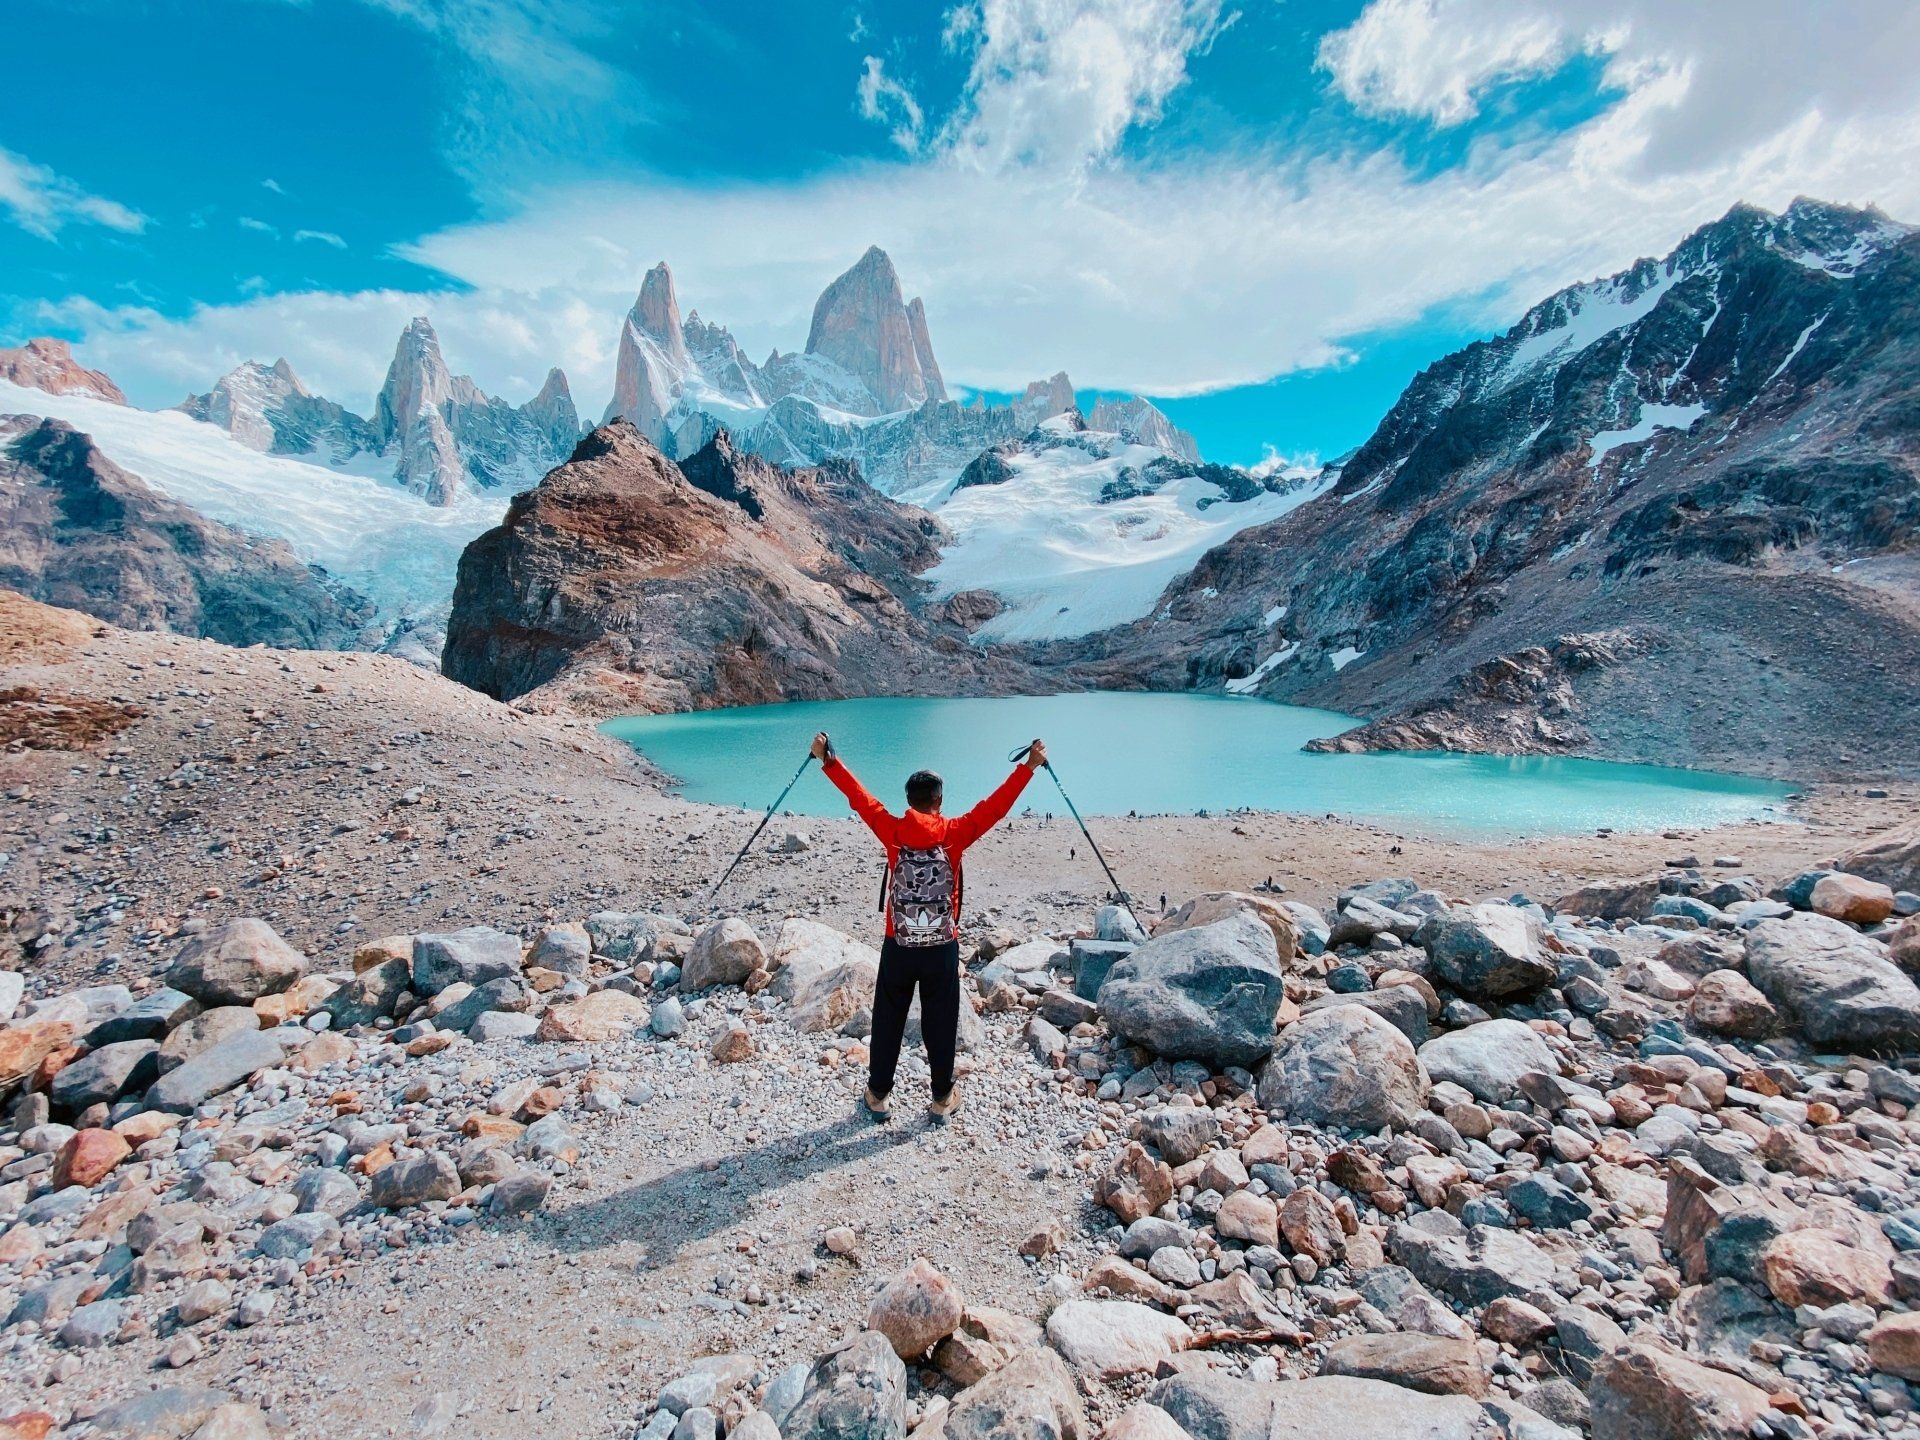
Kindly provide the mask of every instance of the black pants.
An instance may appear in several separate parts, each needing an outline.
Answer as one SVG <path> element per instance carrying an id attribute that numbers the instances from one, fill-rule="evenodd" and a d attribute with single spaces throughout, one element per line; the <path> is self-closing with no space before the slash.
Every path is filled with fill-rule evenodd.
<path id="1" fill-rule="evenodd" d="M 948 1094 L 953 1084 L 959 1010 L 961 1001 L 959 948 L 957 940 L 931 946 L 902 946 L 889 936 L 881 948 L 872 1016 L 870 1086 L 875 1095 L 885 1097 L 892 1090 L 909 1009 L 916 987 L 920 995 L 922 1032 L 930 1068 L 932 1094 L 937 1098 Z"/>

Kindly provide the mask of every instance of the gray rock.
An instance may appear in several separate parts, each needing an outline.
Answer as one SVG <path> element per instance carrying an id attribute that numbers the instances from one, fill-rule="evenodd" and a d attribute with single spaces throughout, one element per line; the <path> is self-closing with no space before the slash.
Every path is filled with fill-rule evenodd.
<path id="1" fill-rule="evenodd" d="M 1113 966 L 1132 954 L 1138 943 L 1134 941 L 1074 938 L 1068 943 L 1073 973 L 1073 991 L 1082 999 L 1095 1000 Z"/>
<path id="2" fill-rule="evenodd" d="M 1584 1385 L 1590 1382 L 1595 1368 L 1604 1358 L 1626 1342 L 1626 1333 L 1618 1324 L 1597 1310 L 1582 1305 L 1563 1305 L 1554 1311 L 1555 1340 L 1564 1362 L 1567 1373 L 1577 1382 Z"/>
<path id="3" fill-rule="evenodd" d="M 280 1041 L 270 1033 L 258 1030 L 233 1034 L 197 1054 L 157 1080 L 146 1092 L 146 1107 L 183 1115 L 213 1096 L 234 1088 L 260 1071 L 280 1064 L 285 1056 Z"/>
<path id="4" fill-rule="evenodd" d="M 191 939 L 181 951 L 167 975 L 167 984 L 208 1006 L 251 1005 L 256 999 L 285 990 L 307 972 L 307 959 L 291 948 L 264 920 L 239 917 Z"/>
<path id="5" fill-rule="evenodd" d="M 55 1077 L 49 1093 L 53 1103 L 67 1113 L 75 1114 L 97 1103 L 111 1103 L 130 1091 L 144 1091 L 158 1076 L 158 1042 L 152 1039 L 129 1039 L 101 1046 L 61 1070 Z"/>
<path id="6" fill-rule="evenodd" d="M 564 1159 L 569 1153 L 578 1151 L 579 1142 L 568 1127 L 562 1115 L 554 1113 L 534 1122 L 519 1136 L 518 1145 L 523 1153 L 535 1159 Z"/>
<path id="7" fill-rule="evenodd" d="M 199 1008 L 199 1003 L 182 991 L 168 987 L 161 987 L 136 1000 L 125 1009 L 102 1021 L 86 1034 L 85 1043 L 94 1051 L 106 1045 L 135 1040 L 159 1040 Z"/>
<path id="8" fill-rule="evenodd" d="M 506 1177 L 496 1182 L 488 1201 L 488 1213 L 499 1218 L 519 1218 L 536 1212 L 544 1205 L 551 1187 L 551 1179 L 546 1175 L 531 1171 L 524 1171 Z"/>
<path id="9" fill-rule="evenodd" d="M 1284 1029 L 1271 1059 L 1258 1079 L 1257 1098 L 1262 1106 L 1293 1121 L 1368 1130 L 1409 1126 L 1423 1112 L 1428 1083 L 1412 1045 L 1393 1025 L 1365 1007 L 1347 1003 L 1304 1015 Z"/>
<path id="10" fill-rule="evenodd" d="M 1412 986 L 1395 984 L 1380 989 L 1351 994 L 1335 993 L 1317 997 L 1302 1007 L 1302 1015 L 1310 1014 L 1342 1004 L 1362 1006 L 1386 1020 L 1402 1033 L 1417 1049 L 1432 1036 L 1424 998 Z"/>
<path id="11" fill-rule="evenodd" d="M 588 976 L 592 947 L 590 933 L 584 926 L 567 924 L 547 927 L 537 935 L 527 959 L 528 966 L 548 969 L 560 974 L 578 977 Z"/>
<path id="12" fill-rule="evenodd" d="M 616 964 L 628 965 L 651 958 L 654 945 L 661 936 L 684 933 L 686 926 L 675 917 L 652 912 L 632 913 L 607 911 L 594 914 L 585 921 L 593 952 Z"/>
<path id="13" fill-rule="evenodd" d="M 1432 1080 L 1458 1083 L 1480 1100 L 1495 1104 L 1509 1103 L 1519 1092 L 1520 1076 L 1533 1071 L 1558 1073 L 1558 1064 L 1542 1036 L 1519 1020 L 1488 1020 L 1433 1039 L 1419 1049 L 1419 1058 Z"/>
<path id="14" fill-rule="evenodd" d="M 1412 940 L 1422 923 L 1421 918 L 1402 913 L 1367 896 L 1355 895 L 1340 909 L 1331 923 L 1327 943 L 1332 947 L 1347 945 L 1367 946 L 1378 934 L 1390 934 L 1403 941 Z"/>
<path id="15" fill-rule="evenodd" d="M 1078 1440 L 1089 1433 L 1087 1418 L 1071 1371 L 1058 1353 L 1042 1346 L 1025 1350 L 956 1397 L 941 1429 L 946 1440 Z"/>
<path id="16" fill-rule="evenodd" d="M 1178 1374 L 1154 1387 L 1147 1397 L 1197 1440 L 1327 1440 L 1328 1436 L 1345 1435 L 1374 1440 L 1490 1440 L 1497 1436 L 1518 1440 L 1576 1440 L 1574 1434 L 1507 1400 L 1426 1394 L 1381 1380 L 1332 1375 L 1264 1384 L 1232 1379 L 1217 1373 Z"/>
<path id="17" fill-rule="evenodd" d="M 740 985 L 757 969 L 767 969 L 767 952 L 759 936 L 746 921 L 737 917 L 724 917 L 713 922 L 700 932 L 682 966 L 680 989 L 689 993 L 719 985 Z"/>
<path id="18" fill-rule="evenodd" d="M 360 1202 L 360 1193 L 356 1182 L 342 1170 L 326 1166 L 316 1166 L 303 1171 L 291 1187 L 300 1213 L 322 1213 L 336 1217 L 344 1215 Z"/>
<path id="19" fill-rule="evenodd" d="M 374 1205 L 388 1210 L 439 1200 L 448 1200 L 458 1194 L 461 1188 L 458 1172 L 450 1159 L 436 1151 L 425 1151 L 396 1160 L 375 1173 L 370 1180 L 369 1198 Z"/>
<path id="20" fill-rule="evenodd" d="M 1557 969 L 1541 952 L 1541 924 L 1531 913 L 1515 905 L 1488 903 L 1427 918 L 1413 936 L 1413 942 L 1428 952 L 1435 972 L 1460 994 L 1474 1001 L 1497 1000 L 1530 993 L 1556 981 Z"/>
<path id="21" fill-rule="evenodd" d="M 467 1030 L 469 1037 L 479 1043 L 532 1038 L 538 1030 L 539 1018 L 531 1014 L 502 1011 L 489 1011 L 478 1016 Z"/>
<path id="22" fill-rule="evenodd" d="M 1274 1023 L 1284 992 L 1284 978 L 1271 927 L 1244 911 L 1219 921 L 1154 937 L 1112 967 L 1097 996 L 1100 1009 L 1113 1031 L 1167 1057 L 1201 1060 L 1216 1066 L 1252 1065 L 1272 1052 Z"/>
<path id="23" fill-rule="evenodd" d="M 652 1007 L 648 1026 L 654 1034 L 664 1037 L 672 1037 L 681 1034 L 686 1028 L 684 1008 L 676 996 L 667 996 Z"/>
<path id="24" fill-rule="evenodd" d="M 1920 990 L 1890 959 L 1886 946 L 1840 921 L 1813 913 L 1760 922 L 1747 933 L 1747 966 L 1752 981 L 1791 1018 L 1810 1041 L 1824 1047 L 1858 1051 L 1909 1050 L 1920 1044 Z"/>
<path id="25" fill-rule="evenodd" d="M 1125 907 L 1115 904 L 1100 906 L 1095 915 L 1095 940 L 1101 942 L 1125 942 L 1137 945 L 1147 938 L 1145 932 Z"/>
<path id="26" fill-rule="evenodd" d="M 70 1348 L 81 1349 L 97 1348 L 114 1341 L 126 1319 L 125 1306 L 121 1301 L 106 1299 L 79 1306 L 73 1310 L 60 1330 L 60 1340 Z"/>
<path id="27" fill-rule="evenodd" d="M 761 1399 L 761 1410 L 784 1432 L 788 1418 L 804 1393 L 811 1368 L 806 1362 L 795 1362 L 780 1373 L 768 1386 Z"/>
<path id="28" fill-rule="evenodd" d="M 1171 1165 L 1182 1165 L 1203 1153 L 1220 1132 L 1219 1120 L 1211 1109 L 1205 1107 L 1162 1105 L 1148 1111 L 1134 1122 L 1134 1137 L 1154 1146 Z"/>
<path id="29" fill-rule="evenodd" d="M 467 1032 L 480 1017 L 488 1013 L 508 1012 L 517 1013 L 526 1011 L 530 1002 L 529 993 L 517 976 L 502 976 L 485 982 L 475 987 L 439 1014 L 434 1021 L 443 1030 Z"/>
<path id="30" fill-rule="evenodd" d="M 459 981 L 477 987 L 500 977 L 518 977 L 521 972 L 521 948 L 519 938 L 485 926 L 470 926 L 455 931 L 415 936 L 411 961 L 411 987 L 416 996 L 432 996 Z"/>
<path id="31" fill-rule="evenodd" d="M 269 1225 L 261 1234 L 257 1243 L 260 1254 L 277 1259 L 304 1260 L 317 1253 L 326 1253 L 338 1247 L 340 1240 L 340 1226 L 334 1215 L 323 1211 L 311 1211 L 294 1215 Z"/>
<path id="32" fill-rule="evenodd" d="M 393 1016 L 403 995 L 411 993 L 412 967 L 408 960 L 393 958 L 371 967 L 327 996 L 320 1008 L 331 1017 L 334 1028 L 343 1029 L 358 1025 L 370 1025 L 380 1018 Z"/>
<path id="33" fill-rule="evenodd" d="M 810 1371 L 802 1395 L 782 1427 L 783 1440 L 902 1440 L 906 1433 L 906 1378 L 904 1366 L 885 1337 L 874 1331 L 863 1331 L 844 1345 L 820 1357 Z"/>
<path id="34" fill-rule="evenodd" d="M 1146 1259 L 1159 1250 L 1170 1247 L 1186 1248 L 1192 1246 L 1194 1234 L 1184 1226 L 1157 1216 L 1143 1216 L 1130 1224 L 1123 1234 L 1118 1251 L 1126 1259 Z"/>
<path id="35" fill-rule="evenodd" d="M 1561 1303 L 1554 1287 L 1555 1269 L 1552 1259 L 1526 1238 L 1512 1231 L 1481 1225 L 1466 1228 L 1463 1233 L 1439 1234 L 1410 1225 L 1399 1225 L 1390 1234 L 1390 1249 L 1395 1259 L 1429 1287 L 1468 1305 L 1483 1306 L 1502 1296 L 1512 1296 L 1549 1311 Z"/>
<path id="36" fill-rule="evenodd" d="M 92 1419 L 92 1426 L 104 1435 L 157 1440 L 191 1436 L 222 1406 L 233 1402 L 232 1394 L 222 1390 L 193 1387 L 167 1387 L 150 1391 L 138 1392 L 99 1411 Z"/>

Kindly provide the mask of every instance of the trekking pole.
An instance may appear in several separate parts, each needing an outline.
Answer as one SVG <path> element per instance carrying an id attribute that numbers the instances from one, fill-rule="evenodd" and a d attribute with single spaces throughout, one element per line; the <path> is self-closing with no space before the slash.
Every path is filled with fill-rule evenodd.
<path id="1" fill-rule="evenodd" d="M 1146 928 L 1132 909 L 1129 896 L 1119 882 L 1049 760 L 1042 764 L 1053 780 L 1069 810 L 1097 858 L 1111 885 L 1114 895 L 1142 934 L 1146 934 Z M 1024 744 L 1009 754 L 1009 763 L 1017 764 L 1025 760 L 1032 747 Z"/>
<path id="2" fill-rule="evenodd" d="M 703 907 L 711 906 L 719 891 L 736 868 L 745 857 L 813 760 L 810 750 L 796 772 L 769 808 L 745 844 L 714 885 L 706 898 Z M 827 747 L 827 758 L 832 758 L 833 752 L 830 740 Z"/>

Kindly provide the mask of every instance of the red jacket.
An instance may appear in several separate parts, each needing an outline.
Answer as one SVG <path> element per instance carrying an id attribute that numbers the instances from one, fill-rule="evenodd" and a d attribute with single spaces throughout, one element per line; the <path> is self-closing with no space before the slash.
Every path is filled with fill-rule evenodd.
<path id="1" fill-rule="evenodd" d="M 953 914 L 957 923 L 960 913 L 962 852 L 1005 818 L 1034 773 L 1023 763 L 987 797 L 963 815 L 952 818 L 909 809 L 899 817 L 889 812 L 836 756 L 825 761 L 822 768 L 828 779 L 845 795 L 852 809 L 884 844 L 890 874 L 901 846 L 918 849 L 942 848 L 946 851 L 954 876 Z M 887 914 L 887 934 L 893 934 L 891 911 Z"/>

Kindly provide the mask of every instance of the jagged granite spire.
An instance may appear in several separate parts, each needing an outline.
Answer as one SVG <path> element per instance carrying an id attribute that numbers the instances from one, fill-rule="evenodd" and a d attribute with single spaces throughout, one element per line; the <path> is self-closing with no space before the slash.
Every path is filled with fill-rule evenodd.
<path id="1" fill-rule="evenodd" d="M 622 327 L 617 353 L 615 387 L 602 422 L 625 417 L 657 444 L 662 435 L 665 418 L 690 361 L 671 270 L 663 260 L 646 273 L 640 292 Z"/>
<path id="2" fill-rule="evenodd" d="M 806 352 L 832 361 L 867 386 L 883 413 L 915 408 L 930 398 L 945 398 L 936 365 L 930 377 L 920 361 L 923 350 L 930 365 L 933 356 L 922 313 L 918 333 L 903 298 L 897 273 L 887 254 L 875 245 L 822 293 L 814 308 Z"/>

